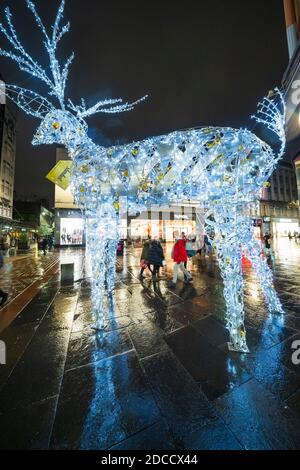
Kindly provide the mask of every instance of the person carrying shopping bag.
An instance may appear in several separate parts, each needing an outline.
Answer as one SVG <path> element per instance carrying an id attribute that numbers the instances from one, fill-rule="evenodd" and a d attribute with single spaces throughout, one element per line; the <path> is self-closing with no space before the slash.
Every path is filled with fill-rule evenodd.
<path id="1" fill-rule="evenodd" d="M 149 259 L 150 240 L 146 240 L 143 245 L 142 254 L 141 253 L 140 263 L 141 269 L 140 274 L 140 278 L 144 278 L 143 274 L 146 268 L 148 268 L 152 275 L 153 273 L 153 271 L 150 266 Z"/>

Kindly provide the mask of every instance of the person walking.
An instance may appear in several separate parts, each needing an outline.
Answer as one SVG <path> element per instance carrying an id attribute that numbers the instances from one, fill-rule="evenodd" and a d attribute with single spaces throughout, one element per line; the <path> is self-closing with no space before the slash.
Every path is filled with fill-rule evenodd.
<path id="1" fill-rule="evenodd" d="M 46 255 L 47 245 L 48 247 L 48 241 L 46 237 L 44 237 L 42 242 L 42 246 L 43 254 Z"/>
<path id="2" fill-rule="evenodd" d="M 207 234 L 205 234 L 204 237 L 204 242 L 206 254 L 212 254 L 212 245 L 210 239 L 209 239 Z"/>
<path id="3" fill-rule="evenodd" d="M 0 290 L 0 307 L 2 307 L 7 300 L 8 296 L 8 294 L 1 289 Z M 2 253 L 0 253 L 0 270 L 3 267 L 4 263 L 4 261 Z"/>
<path id="4" fill-rule="evenodd" d="M 203 234 L 200 234 L 197 241 L 197 253 L 201 256 L 203 248 L 204 248 L 204 238 Z"/>
<path id="5" fill-rule="evenodd" d="M 53 236 L 49 236 L 48 239 L 49 252 L 50 250 L 51 252 L 54 244 L 54 241 Z"/>
<path id="6" fill-rule="evenodd" d="M 169 282 L 168 287 L 175 287 L 177 282 L 179 267 L 182 272 L 184 276 L 184 282 L 188 283 L 192 281 L 192 277 L 188 270 L 186 269 L 185 264 L 187 261 L 186 240 L 183 238 L 179 238 L 181 239 L 176 240 L 172 250 L 172 257 L 174 262 L 173 273 L 173 279 Z"/>
<path id="7" fill-rule="evenodd" d="M 11 238 L 9 234 L 10 233 L 6 233 L 3 238 L 4 246 L 4 250 L 6 255 L 8 256 L 9 254 L 9 252 L 11 244 Z"/>
<path id="8" fill-rule="evenodd" d="M 143 247 L 140 260 L 141 271 L 140 272 L 140 278 L 144 278 L 143 274 L 146 268 L 148 268 L 151 273 L 152 274 L 153 274 L 153 270 L 151 268 L 149 261 L 149 254 L 150 244 L 150 240 L 146 240 L 143 245 Z"/>
<path id="9" fill-rule="evenodd" d="M 196 254 L 197 246 L 196 241 L 196 237 L 193 235 L 188 235 L 186 239 L 186 243 L 185 246 L 187 254 L 188 260 L 191 260 Z M 190 272 L 188 268 L 188 263 L 187 261 L 184 265 L 186 269 Z M 187 277 L 185 276 L 184 275 L 184 280 L 187 281 Z"/>
<path id="10" fill-rule="evenodd" d="M 270 233 L 266 232 L 263 238 L 265 251 L 265 254 L 270 254 L 271 250 L 271 237 Z"/>
<path id="11" fill-rule="evenodd" d="M 159 274 L 159 270 L 163 265 L 164 256 L 163 249 L 159 241 L 157 240 L 152 240 L 150 243 L 148 255 L 148 261 L 150 265 L 153 265 L 153 270 L 152 275 L 154 280 L 158 278 Z"/>
<path id="12" fill-rule="evenodd" d="M 195 256 L 196 254 L 196 237 L 192 235 L 188 235 L 186 242 L 186 249 L 188 258 L 191 258 Z"/>

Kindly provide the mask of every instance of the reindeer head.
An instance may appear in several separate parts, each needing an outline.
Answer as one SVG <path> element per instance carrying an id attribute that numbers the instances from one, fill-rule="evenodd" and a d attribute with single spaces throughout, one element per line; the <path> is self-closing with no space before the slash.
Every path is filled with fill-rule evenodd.
<path id="1" fill-rule="evenodd" d="M 44 37 L 44 44 L 50 60 L 50 73 L 39 65 L 27 52 L 21 43 L 18 37 L 12 21 L 12 16 L 8 6 L 5 10 L 6 26 L 0 22 L 0 30 L 12 47 L 12 51 L 0 50 L 0 55 L 9 58 L 17 63 L 21 70 L 40 80 L 48 89 L 48 94 L 51 100 L 33 91 L 12 85 L 6 85 L 7 96 L 26 112 L 42 120 L 33 138 L 33 145 L 60 143 L 68 148 L 73 148 L 87 140 L 87 126 L 85 119 L 94 113 L 117 113 L 132 110 L 136 104 L 144 100 L 146 96 L 132 103 L 123 103 L 122 99 L 108 99 L 97 102 L 94 106 L 87 108 L 83 99 L 80 105 L 75 105 L 71 100 L 65 101 L 65 90 L 70 66 L 74 57 L 73 52 L 68 58 L 64 64 L 60 64 L 56 56 L 58 44 L 62 38 L 70 30 L 70 24 L 61 25 L 66 0 L 61 1 L 51 34 L 49 35 L 31 0 L 25 0 L 28 8 L 32 13 Z M 52 102 L 53 97 L 58 104 L 56 105 Z"/>
<path id="2" fill-rule="evenodd" d="M 87 124 L 82 120 L 80 120 L 68 111 L 58 110 L 53 110 L 48 113 L 42 121 L 37 130 L 33 138 L 32 143 L 34 145 L 49 144 L 58 144 L 67 147 L 74 147 L 78 146 L 87 133 Z"/>

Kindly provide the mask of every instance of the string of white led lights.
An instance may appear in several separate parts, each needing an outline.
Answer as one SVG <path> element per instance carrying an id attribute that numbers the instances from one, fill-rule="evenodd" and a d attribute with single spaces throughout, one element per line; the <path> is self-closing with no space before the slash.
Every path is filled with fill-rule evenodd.
<path id="1" fill-rule="evenodd" d="M 224 295 L 226 303 L 226 322 L 230 337 L 230 348 L 237 351 L 247 352 L 246 333 L 244 323 L 242 253 L 246 251 L 256 271 L 270 311 L 282 312 L 282 307 L 273 286 L 271 271 L 260 255 L 259 245 L 254 241 L 248 210 L 258 199 L 260 189 L 265 186 L 284 150 L 285 145 L 284 122 L 285 110 L 283 98 L 279 90 L 259 103 L 256 121 L 264 125 L 278 136 L 281 146 L 277 154 L 263 141 L 246 129 L 219 128 L 207 127 L 174 132 L 121 146 L 106 148 L 96 145 L 88 136 L 88 128 L 85 119 L 96 113 L 117 113 L 130 110 L 147 97 L 128 103 L 123 103 L 122 99 L 105 99 L 88 108 L 84 100 L 78 106 L 65 98 L 65 89 L 69 70 L 74 54 L 69 57 L 62 66 L 56 58 L 58 43 L 69 30 L 70 24 L 62 25 L 65 0 L 61 1 L 51 35 L 48 33 L 32 1 L 26 0 L 26 4 L 33 14 L 44 38 L 44 44 L 50 60 L 50 74 L 29 55 L 19 40 L 13 24 L 10 10 L 5 8 L 6 26 L 0 22 L 0 30 L 11 46 L 13 51 L 0 50 L 0 55 L 14 60 L 20 69 L 42 81 L 49 89 L 47 98 L 30 90 L 12 85 L 6 87 L 8 95 L 22 110 L 42 120 L 33 139 L 33 144 L 59 144 L 66 147 L 73 162 L 72 177 L 72 187 L 76 202 L 84 208 L 87 225 L 87 242 L 92 262 L 92 297 L 96 328 L 105 329 L 105 292 L 112 293 L 114 288 L 116 248 L 119 236 L 119 198 L 126 195 L 129 210 L 142 210 L 149 204 L 173 204 L 184 199 L 196 199 L 206 212 L 206 221 L 209 233 L 215 235 L 213 240 L 224 284 Z M 54 105 L 51 98 L 57 98 L 60 107 Z"/>

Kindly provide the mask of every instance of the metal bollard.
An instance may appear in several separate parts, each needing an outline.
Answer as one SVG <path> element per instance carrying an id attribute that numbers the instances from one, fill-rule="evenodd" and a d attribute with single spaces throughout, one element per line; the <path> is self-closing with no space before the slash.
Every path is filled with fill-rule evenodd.
<path id="1" fill-rule="evenodd" d="M 68 285 L 75 283 L 74 282 L 74 263 L 63 263 L 65 264 L 61 264 L 61 284 Z"/>

